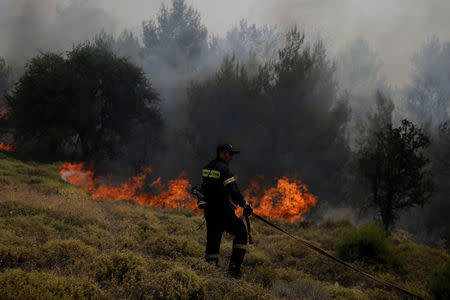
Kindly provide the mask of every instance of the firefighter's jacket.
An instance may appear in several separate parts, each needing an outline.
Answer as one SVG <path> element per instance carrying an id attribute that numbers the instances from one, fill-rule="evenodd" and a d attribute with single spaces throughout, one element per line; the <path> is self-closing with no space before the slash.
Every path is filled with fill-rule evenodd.
<path id="1" fill-rule="evenodd" d="M 243 207 L 246 203 L 237 185 L 235 178 L 230 170 L 228 165 L 221 159 L 217 158 L 205 166 L 202 170 L 202 188 L 207 204 L 206 210 L 211 211 L 219 211 L 225 209 L 236 208 L 237 204 Z"/>

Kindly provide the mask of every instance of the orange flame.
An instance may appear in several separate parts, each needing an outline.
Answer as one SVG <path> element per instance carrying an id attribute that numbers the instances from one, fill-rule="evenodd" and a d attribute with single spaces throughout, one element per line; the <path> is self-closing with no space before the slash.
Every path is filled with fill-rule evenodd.
<path id="1" fill-rule="evenodd" d="M 10 152 L 14 152 L 15 150 L 15 146 L 14 144 L 10 144 L 8 145 L 0 142 L 0 150 L 3 151 Z"/>
<path id="2" fill-rule="evenodd" d="M 264 176 L 260 175 L 255 179 L 251 180 L 249 188 L 244 193 L 247 200 L 253 204 L 255 213 L 265 216 L 282 218 L 292 222 L 298 220 L 303 220 L 305 219 L 301 216 L 317 204 L 317 197 L 310 193 L 307 186 L 300 181 L 300 179 L 283 177 L 277 180 L 277 186 L 266 189 L 261 188 L 261 184 L 264 180 Z"/>
<path id="3" fill-rule="evenodd" d="M 91 197 L 95 199 L 110 199 L 115 200 L 132 199 L 141 204 L 151 206 L 171 209 L 176 208 L 185 208 L 197 211 L 196 200 L 189 192 L 191 186 L 183 171 L 177 179 L 171 180 L 166 184 L 162 183 L 160 177 L 150 183 L 146 180 L 152 172 L 152 168 L 144 168 L 142 172 L 118 186 L 103 183 L 104 179 L 96 177 L 93 171 L 86 169 L 84 163 L 65 163 L 60 166 L 60 173 L 63 179 L 71 184 L 79 186 L 83 189 L 91 192 Z M 317 202 L 317 197 L 310 193 L 307 186 L 298 179 L 283 177 L 277 180 L 277 186 L 266 189 L 261 188 L 265 177 L 260 175 L 256 179 L 251 180 L 249 188 L 244 193 L 246 199 L 253 204 L 256 213 L 266 216 L 285 219 L 289 221 L 304 220 L 302 215 L 310 210 Z M 154 192 L 145 191 L 146 186 Z"/>
<path id="4" fill-rule="evenodd" d="M 132 177 L 122 184 L 118 186 L 114 186 L 110 184 L 101 183 L 102 178 L 96 178 L 92 171 L 85 169 L 84 163 L 64 163 L 60 168 L 60 173 L 63 179 L 72 184 L 79 186 L 84 190 L 92 192 L 91 197 L 95 199 L 110 199 L 114 200 L 131 199 L 141 204 L 146 205 L 164 208 L 180 208 L 182 207 L 194 210 L 196 209 L 196 202 L 193 196 L 189 193 L 190 185 L 183 171 L 177 179 L 171 180 L 165 186 L 161 181 L 160 177 L 148 185 L 152 190 L 156 190 L 158 194 L 149 193 L 144 191 L 146 179 L 152 172 L 152 168 L 144 168 L 141 174 Z"/>

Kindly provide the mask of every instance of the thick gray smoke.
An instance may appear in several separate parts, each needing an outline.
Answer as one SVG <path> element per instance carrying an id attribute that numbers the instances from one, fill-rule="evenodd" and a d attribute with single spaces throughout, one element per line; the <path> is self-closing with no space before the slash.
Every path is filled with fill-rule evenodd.
<path id="1" fill-rule="evenodd" d="M 113 32 L 118 28 L 114 17 L 93 4 L 93 1 L 79 0 L 44 0 L 40 1 L 28 0 L 2 0 L 0 4 L 0 53 L 14 69 L 21 69 L 26 61 L 38 53 L 48 51 L 63 52 L 69 49 L 75 44 L 90 39 L 102 29 Z"/>
<path id="2" fill-rule="evenodd" d="M 173 21 L 165 20 L 175 29 L 166 31 L 179 39 L 171 40 L 157 29 L 145 38 L 142 23 L 156 22 L 161 3 L 170 11 L 172 0 L 146 0 L 125 1 L 117 0 L 2 0 L 0 4 L 0 56 L 19 73 L 27 60 L 41 51 L 65 52 L 78 43 L 89 40 L 108 46 L 119 55 L 127 57 L 142 67 L 163 99 L 163 113 L 168 126 L 165 151 L 155 162 L 163 175 L 174 177 L 183 167 L 194 174 L 199 162 L 207 158 L 195 156 L 194 136 L 186 130 L 189 120 L 186 112 L 188 108 L 186 89 L 192 80 L 203 81 L 215 73 L 226 55 L 233 56 L 239 65 L 245 65 L 250 75 L 257 74 L 258 67 L 277 60 L 278 50 L 283 44 L 285 30 L 296 24 L 307 33 L 307 42 L 311 47 L 317 39 L 322 39 L 327 58 L 336 63 L 335 78 L 339 92 L 351 106 L 351 119 L 347 126 L 352 142 L 359 123 L 374 109 L 377 90 L 392 98 L 395 105 L 394 120 L 405 116 L 421 124 L 434 119 L 434 130 L 450 116 L 449 94 L 450 78 L 448 69 L 450 32 L 449 20 L 450 2 L 437 0 L 362 1 L 350 0 L 335 1 L 327 0 L 233 0 L 227 1 L 191 0 L 185 2 L 198 10 L 199 23 L 207 29 L 207 35 L 200 34 L 196 39 L 183 35 Z M 300 142 L 284 140 L 287 148 L 291 147 L 291 155 L 277 157 L 283 161 L 296 161 L 294 149 Z M 190 56 L 170 45 L 173 41 L 187 48 L 192 47 Z M 283 136 L 287 133 L 275 134 L 282 126 L 274 126 L 271 130 L 272 135 Z M 317 101 L 319 109 L 325 110 L 333 107 Z M 318 152 L 312 145 L 308 151 L 316 156 Z M 431 94 L 422 93 L 428 87 L 432 88 Z M 436 105 L 430 107 L 427 99 L 432 99 Z M 305 172 L 310 174 L 323 171 L 318 169 Z M 264 165 L 267 170 L 274 170 L 275 166 Z M 432 34 L 437 37 L 425 44 Z M 441 194 L 436 199 L 447 201 Z M 433 215 L 435 206 L 426 214 Z M 253 160 L 255 170 L 260 163 Z M 250 174 L 249 170 L 241 170 L 243 174 Z M 445 176 L 438 179 L 445 183 Z M 431 108 L 423 113 L 422 108 Z"/>

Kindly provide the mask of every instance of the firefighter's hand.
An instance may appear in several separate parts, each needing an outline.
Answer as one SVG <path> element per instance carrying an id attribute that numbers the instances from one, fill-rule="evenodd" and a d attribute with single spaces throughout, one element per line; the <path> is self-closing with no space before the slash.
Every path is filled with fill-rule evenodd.
<path id="1" fill-rule="evenodd" d="M 247 217 L 248 216 L 250 216 L 253 212 L 253 210 L 249 203 L 246 203 L 244 207 L 243 214 L 243 215 Z"/>

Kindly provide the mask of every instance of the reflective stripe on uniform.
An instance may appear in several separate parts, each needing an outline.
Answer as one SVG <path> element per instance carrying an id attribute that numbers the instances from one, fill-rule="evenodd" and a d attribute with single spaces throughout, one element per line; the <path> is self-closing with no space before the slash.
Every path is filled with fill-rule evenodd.
<path id="1" fill-rule="evenodd" d="M 234 244 L 233 247 L 234 248 L 246 250 L 246 244 Z"/>
<path id="2" fill-rule="evenodd" d="M 218 258 L 217 259 L 219 258 L 219 254 L 206 254 L 205 257 L 207 259 L 214 259 Z"/>
<path id="3" fill-rule="evenodd" d="M 229 178 L 223 182 L 224 186 L 228 185 L 228 184 L 233 182 L 236 180 L 234 179 L 236 178 L 233 177 Z"/>
<path id="4" fill-rule="evenodd" d="M 220 178 L 220 171 L 205 169 L 203 169 L 202 172 L 202 176 L 204 177 L 208 177 L 218 179 Z"/>

